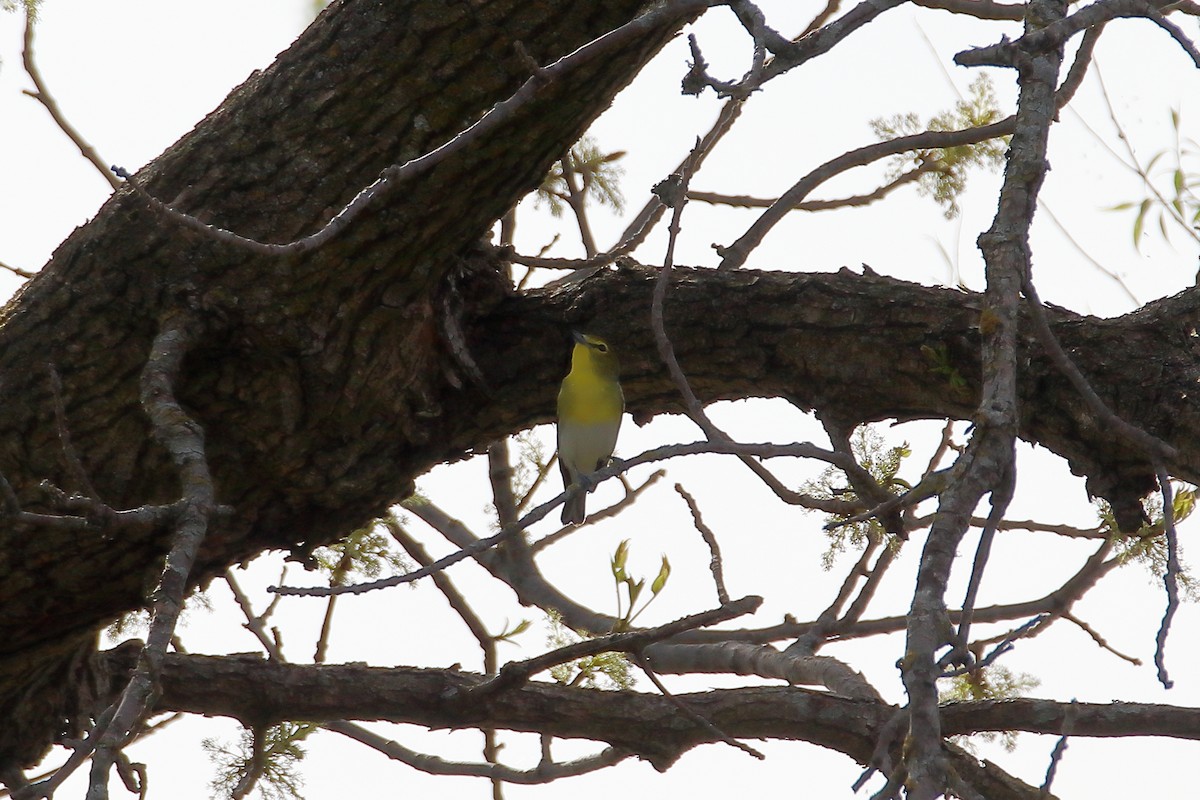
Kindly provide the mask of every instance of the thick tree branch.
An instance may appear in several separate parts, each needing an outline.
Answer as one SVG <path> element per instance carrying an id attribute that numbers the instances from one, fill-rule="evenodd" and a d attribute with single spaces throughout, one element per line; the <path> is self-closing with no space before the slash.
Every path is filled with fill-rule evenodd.
<path id="1" fill-rule="evenodd" d="M 268 724 L 295 717 L 321 722 L 342 719 L 390 721 L 437 727 L 468 728 L 484 726 L 608 742 L 664 769 L 683 752 L 712 737 L 683 716 L 662 696 L 626 691 L 602 691 L 533 683 L 491 698 L 482 706 L 461 701 L 488 676 L 445 670 L 367 667 L 356 665 L 290 665 L 252 658 L 169 655 L 165 665 L 159 709 L 232 717 L 248 724 Z M 871 758 L 876 734 L 895 711 L 891 705 L 786 687 L 758 687 L 681 695 L 682 699 L 729 735 L 744 738 L 772 738 L 809 741 L 843 752 L 863 764 Z M 1011 730 L 1058 735 L 1068 714 L 1074 714 L 1073 737 L 1156 736 L 1200 740 L 1200 709 L 1137 703 L 1090 704 L 1020 698 L 1016 700 L 953 703 L 942 706 L 943 731 L 948 735 Z M 131 652 L 106 654 L 113 670 L 131 666 Z"/>

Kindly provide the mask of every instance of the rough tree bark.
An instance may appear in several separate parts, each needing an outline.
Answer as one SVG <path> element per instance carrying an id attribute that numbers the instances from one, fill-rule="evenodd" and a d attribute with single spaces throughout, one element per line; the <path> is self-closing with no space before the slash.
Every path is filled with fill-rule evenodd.
<path id="1" fill-rule="evenodd" d="M 574 141 L 683 20 L 678 19 L 549 86 L 505 127 L 375 204 L 349 231 L 315 254 L 283 259 L 261 258 L 187 232 L 158 216 L 128 190 L 116 193 L 91 223 L 75 232 L 0 316 L 0 468 L 26 510 L 50 510 L 39 481 L 74 491 L 55 418 L 50 366 L 61 376 L 65 430 L 101 500 L 117 509 L 173 500 L 179 483 L 165 455 L 152 444 L 138 400 L 138 376 L 161 315 L 179 306 L 201 312 L 210 325 L 209 338 L 187 361 L 181 399 L 203 424 L 221 502 L 235 509 L 206 539 L 198 579 L 269 548 L 312 548 L 366 520 L 405 493 L 447 421 L 441 396 L 459 392 L 445 375 L 454 368 L 438 345 L 438 289 L 495 220 L 537 183 L 564 146 Z M 642 3 L 414 2 L 345 2 L 330 9 L 269 69 L 253 76 L 197 127 L 138 176 L 154 195 L 203 220 L 265 241 L 285 241 L 315 231 L 390 164 L 406 161 L 446 142 L 530 77 L 530 58 L 544 65 L 634 17 Z M 0 737 L 0 763 L 35 759 L 73 704 L 69 664 L 107 619 L 136 606 L 165 549 L 161 530 L 67 532 L 6 525 L 0 547 L 4 641 L 0 666 L 0 715 L 11 723 Z"/>
<path id="2" fill-rule="evenodd" d="M 152 444 L 138 398 L 138 377 L 161 315 L 179 307 L 203 312 L 210 328 L 203 347 L 189 355 L 180 392 L 189 410 L 203 423 L 220 501 L 233 509 L 208 535 L 195 579 L 201 583 L 227 566 L 273 548 L 303 554 L 346 533 L 405 495 L 421 471 L 551 416 L 565 327 L 601 317 L 624 355 L 626 396 L 635 415 L 676 410 L 675 393 L 655 355 L 647 320 L 653 271 L 626 264 L 570 288 L 510 295 L 477 243 L 685 20 L 680 19 L 549 87 L 510 124 L 381 200 L 330 244 L 308 255 L 271 260 L 189 233 L 158 216 L 128 190 L 120 192 L 61 246 L 49 263 L 0 314 L 0 469 L 26 510 L 59 511 L 39 482 L 78 492 L 62 442 L 65 433 L 102 501 L 117 509 L 175 499 L 178 482 L 165 455 Z M 387 166 L 440 145 L 518 87 L 530 70 L 516 43 L 543 65 L 635 16 L 642 1 L 349 2 L 333 6 L 273 66 L 234 91 L 225 104 L 139 175 L 151 192 L 182 211 L 263 241 L 286 241 L 316 230 Z M 669 293 L 667 322 L 685 369 L 702 399 L 782 395 L 807 408 L 836 408 L 842 420 L 971 416 L 979 385 L 977 297 L 875 277 L 680 270 Z M 31 763 L 101 687 L 86 688 L 96 630 L 119 614 L 142 605 L 146 582 L 160 567 L 165 533 L 153 526 L 108 528 L 99 520 L 86 531 L 4 524 L 0 550 L 0 766 Z M 1057 334 L 1118 414 L 1166 440 L 1183 454 L 1171 473 L 1200 482 L 1195 388 L 1197 292 L 1191 291 L 1113 321 L 1055 312 Z M 1107 434 L 1030 340 L 1023 351 L 1021 435 L 1069 458 L 1093 492 L 1111 500 L 1126 528 L 1139 520 L 1137 500 L 1154 482 L 1149 465 Z M 460 324 L 486 385 L 471 379 L 445 343 L 445 326 Z M 56 420 L 50 366 L 62 377 L 63 425 Z M 844 750 L 870 756 L 869 739 Z"/>

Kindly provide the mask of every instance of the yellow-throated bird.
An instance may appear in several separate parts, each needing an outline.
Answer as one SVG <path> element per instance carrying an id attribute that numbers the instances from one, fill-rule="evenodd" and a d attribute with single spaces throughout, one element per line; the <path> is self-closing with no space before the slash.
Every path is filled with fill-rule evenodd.
<path id="1" fill-rule="evenodd" d="M 619 380 L 619 362 L 611 347 L 599 337 L 572 332 L 575 343 L 572 354 L 571 370 L 562 382 L 558 398 L 558 455 L 565 488 L 582 483 L 581 490 L 565 502 L 561 519 L 564 524 L 580 525 L 585 517 L 585 499 L 587 487 L 582 478 L 607 465 L 614 449 L 624 408 L 624 399 Z"/>

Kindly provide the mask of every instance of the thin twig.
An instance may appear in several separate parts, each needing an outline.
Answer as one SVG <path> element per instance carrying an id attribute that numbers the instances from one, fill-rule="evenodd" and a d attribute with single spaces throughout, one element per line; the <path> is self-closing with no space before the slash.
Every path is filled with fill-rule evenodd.
<path id="1" fill-rule="evenodd" d="M 961 654 L 966 654 L 968 650 L 970 628 L 976 600 L 997 527 L 1013 498 L 1015 478 L 1013 465 L 998 486 L 994 487 L 991 494 L 991 511 L 980 536 L 966 594 L 963 601 L 958 631 L 958 649 Z"/>
<path id="2" fill-rule="evenodd" d="M 618 476 L 625 490 L 625 494 L 622 499 L 598 511 L 592 512 L 587 515 L 586 521 L 589 525 L 604 519 L 612 518 L 633 504 L 643 492 L 652 486 L 666 474 L 665 470 L 660 469 L 654 471 L 643 483 L 636 487 L 630 487 L 624 476 Z M 567 525 L 552 533 L 530 544 L 529 549 L 531 553 L 535 554 L 543 549 L 560 541 L 568 536 L 581 530 L 580 526 Z"/>
<path id="3" fill-rule="evenodd" d="M 1067 612 L 1062 614 L 1062 618 L 1073 623 L 1090 636 L 1099 647 L 1126 661 L 1135 666 L 1140 666 L 1142 663 L 1141 659 L 1127 655 L 1117 650 L 1109 644 L 1105 638 L 1091 626 L 1084 621 L 1073 614 Z"/>
<path id="4" fill-rule="evenodd" d="M 496 642 L 483 622 L 451 580 L 444 572 L 433 574 L 432 580 L 451 607 L 457 614 L 477 641 L 484 655 L 484 673 L 493 674 L 497 668 Z M 422 544 L 409 533 L 399 522 L 393 514 L 383 518 L 382 523 L 394 540 L 420 565 L 427 566 L 434 561 Z"/>
<path id="5" fill-rule="evenodd" d="M 609 747 L 596 755 L 562 763 L 543 761 L 531 770 L 519 770 L 499 764 L 472 764 L 445 760 L 436 756 L 418 753 L 353 723 L 343 720 L 322 724 L 323 728 L 348 737 L 406 765 L 430 774 L 480 777 L 520 785 L 533 785 L 549 783 L 561 778 L 585 774 L 612 766 L 629 757 L 630 753 L 615 747 Z"/>
<path id="6" fill-rule="evenodd" d="M 471 702 L 480 702 L 501 692 L 516 689 L 523 685 L 534 675 L 558 665 L 607 652 L 637 653 L 649 645 L 701 627 L 706 627 L 756 611 L 762 602 L 762 597 L 748 596 L 738 600 L 725 603 L 717 608 L 684 617 L 664 625 L 632 632 L 615 633 L 573 643 L 541 655 L 523 661 L 506 663 L 495 677 L 466 691 L 464 699 Z"/>
<path id="7" fill-rule="evenodd" d="M 760 760 L 765 760 L 765 756 L 759 751 L 735 739 L 722 731 L 711 722 L 674 695 L 668 690 L 648 664 L 645 658 L 639 652 L 633 652 L 631 657 L 638 665 L 662 695 L 688 717 L 710 733 L 717 739 L 746 753 Z"/>
<path id="8" fill-rule="evenodd" d="M 17 267 L 12 266 L 3 262 L 0 262 L 0 268 L 8 271 L 22 278 L 27 279 L 34 277 L 37 273 L 28 271 Z"/>
<path id="9" fill-rule="evenodd" d="M 704 521 L 694 497 L 683 488 L 681 484 L 677 483 L 673 486 L 676 491 L 686 503 L 692 516 L 694 525 L 709 549 L 710 553 L 710 567 L 717 593 L 719 602 L 724 604 L 729 602 L 729 596 L 724 582 L 723 567 L 719 545 L 715 535 Z"/>
<path id="10" fill-rule="evenodd" d="M 1169 678 L 1165 663 L 1165 646 L 1172 619 L 1179 605 L 1177 577 L 1181 569 L 1178 559 L 1178 547 L 1174 516 L 1172 489 L 1170 479 L 1164 470 L 1159 467 L 1157 474 L 1163 501 L 1163 512 L 1166 530 L 1167 560 L 1163 580 L 1167 597 L 1167 605 L 1156 638 L 1155 664 L 1159 681 L 1164 688 L 1171 689 L 1174 683 Z"/>
<path id="11" fill-rule="evenodd" d="M 572 487 L 530 511 L 515 524 L 488 538 L 476 540 L 458 551 L 442 558 L 428 566 L 404 575 L 394 576 L 369 583 L 334 587 L 269 587 L 268 591 L 288 596 L 327 596 L 331 594 L 360 593 L 415 581 L 490 549 L 516 535 L 542 519 L 563 503 L 570 494 L 579 491 L 579 487 Z M 847 464 L 841 455 L 807 443 L 797 443 L 788 445 L 735 443 L 730 441 L 702 441 L 688 444 L 660 447 L 610 465 L 592 474 L 591 479 L 595 485 L 639 465 L 679 456 L 703 453 L 716 453 L 736 455 L 744 460 L 754 457 L 767 458 L 786 456 L 819 459 L 841 467 Z"/>
<path id="12" fill-rule="evenodd" d="M 869 193 L 828 200 L 805 200 L 795 205 L 792 210 L 811 212 L 865 206 L 884 198 L 897 189 L 916 181 L 925 174 L 938 169 L 939 163 L 935 159 L 924 162 L 916 168 L 906 172 Z M 712 192 L 689 190 L 688 199 L 716 205 L 723 205 L 738 208 L 767 208 L 777 203 L 777 198 L 764 198 L 742 195 L 728 195 Z"/>
<path id="13" fill-rule="evenodd" d="M 275 641 L 268 635 L 265 626 L 265 620 L 273 608 L 277 598 L 273 598 L 271 606 L 261 615 L 255 615 L 250 599 L 242 590 L 232 570 L 227 568 L 223 576 L 246 620 L 242 625 L 254 635 L 273 660 L 286 661 Z"/>
<path id="14" fill-rule="evenodd" d="M 883 537 L 873 530 L 867 537 L 868 541 L 855 565 L 849 570 L 835 598 L 816 619 L 812 627 L 784 650 L 785 654 L 810 656 L 816 653 L 837 621 L 838 617 L 860 579 L 871 574 L 868 566 L 870 559 L 883 541 Z"/>
<path id="15" fill-rule="evenodd" d="M 1099 396 L 1062 347 L 1050 326 L 1044 307 L 1031 280 L 1026 275 L 1022 288 L 1035 325 L 1035 332 L 1052 361 L 1068 379 L 1093 412 L 1102 418 L 1105 425 L 1153 458 L 1174 462 L 1180 457 L 1177 449 L 1116 415 Z"/>
<path id="16" fill-rule="evenodd" d="M 24 67 L 35 87 L 36 92 L 24 91 L 26 95 L 36 100 L 44 106 L 58 127 L 78 148 L 81 155 L 95 167 L 114 190 L 120 188 L 120 182 L 108 169 L 105 162 L 96 151 L 70 123 L 60 109 L 53 95 L 46 86 L 34 57 L 35 5 L 29 2 L 26 6 L 26 25 L 24 35 L 22 57 Z M 14 269 L 8 268 L 24 277 L 33 276 Z"/>
<path id="17" fill-rule="evenodd" d="M 1065 711 L 1064 716 L 1061 735 L 1052 751 L 1050 760 L 1041 789 L 1041 794 L 1044 798 L 1049 796 L 1051 787 L 1059 765 L 1068 746 L 1068 739 L 1073 730 L 1076 717 L 1076 711 L 1077 707 L 1074 698 Z"/>
<path id="18" fill-rule="evenodd" d="M 672 0 L 600 36 L 531 75 L 514 94 L 496 104 L 474 123 L 437 148 L 407 162 L 386 167 L 374 182 L 364 189 L 315 233 L 287 243 L 276 244 L 260 242 L 225 229 L 206 224 L 195 217 L 172 208 L 151 194 L 126 170 L 114 166 L 113 171 L 160 214 L 215 241 L 243 248 L 260 255 L 281 256 L 305 253 L 319 247 L 338 234 L 378 198 L 401 183 L 415 178 L 476 143 L 483 137 L 511 120 L 518 110 L 529 104 L 546 87 L 582 66 L 649 32 L 660 28 L 669 21 L 708 7 L 710 0 Z"/>

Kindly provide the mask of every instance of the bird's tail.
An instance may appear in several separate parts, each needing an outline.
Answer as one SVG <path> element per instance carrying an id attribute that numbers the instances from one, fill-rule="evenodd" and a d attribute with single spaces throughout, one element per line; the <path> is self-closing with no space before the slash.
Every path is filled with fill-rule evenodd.
<path id="1" fill-rule="evenodd" d="M 577 526 L 583 523 L 586 516 L 585 503 L 586 505 L 586 492 L 580 491 L 567 499 L 564 503 L 561 520 L 564 525 L 568 524 Z"/>

